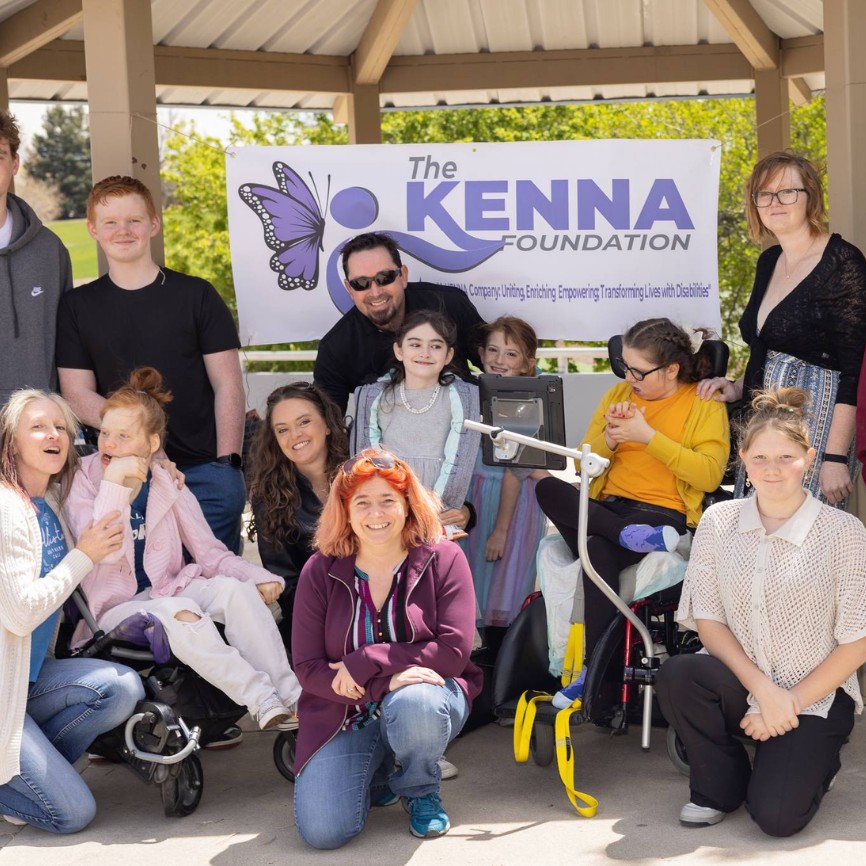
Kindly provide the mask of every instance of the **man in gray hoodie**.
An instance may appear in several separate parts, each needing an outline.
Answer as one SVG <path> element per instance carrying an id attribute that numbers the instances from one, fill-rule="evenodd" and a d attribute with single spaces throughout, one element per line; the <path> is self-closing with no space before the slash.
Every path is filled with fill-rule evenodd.
<path id="1" fill-rule="evenodd" d="M 69 254 L 57 236 L 45 227 L 27 203 L 8 191 L 20 165 L 19 154 L 20 136 L 15 117 L 0 109 L 0 407 L 4 404 L 13 390 L 22 387 L 32 387 L 56 391 L 58 387 L 54 358 L 57 310 L 61 294 L 72 288 L 72 272 Z"/>

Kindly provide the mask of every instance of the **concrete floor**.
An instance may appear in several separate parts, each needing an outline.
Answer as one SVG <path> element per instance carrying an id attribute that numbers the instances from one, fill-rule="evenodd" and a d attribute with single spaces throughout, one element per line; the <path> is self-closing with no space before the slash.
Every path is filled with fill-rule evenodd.
<path id="1" fill-rule="evenodd" d="M 458 778 L 443 783 L 443 798 L 453 826 L 446 838 L 421 841 L 410 835 L 406 815 L 399 806 L 374 811 L 363 834 L 339 852 L 317 852 L 307 847 L 297 834 L 291 811 L 292 785 L 279 775 L 270 756 L 275 735 L 249 730 L 238 750 L 202 754 L 206 789 L 197 812 L 185 819 L 164 818 L 158 790 L 144 785 L 122 766 L 89 766 L 83 771 L 100 807 L 97 818 L 87 831 L 63 838 L 0 822 L 0 865 L 5 866 L 72 866 L 117 863 L 132 866 L 167 864 L 241 866 L 248 864 L 355 866 L 362 863 L 479 866 L 525 866 L 529 864 L 593 866 L 608 862 L 711 864 L 861 864 L 866 856 L 866 823 L 863 819 L 863 794 L 866 789 L 866 743 L 860 721 L 850 744 L 843 752 L 843 770 L 812 824 L 797 837 L 780 841 L 762 835 L 742 809 L 714 828 L 684 829 L 677 824 L 678 810 L 687 797 L 687 781 L 674 770 L 666 755 L 663 731 L 655 730 L 652 751 L 641 753 L 637 731 L 615 739 L 589 726 L 577 732 L 577 787 L 600 799 L 599 815 L 589 820 L 576 816 L 566 798 L 555 768 L 515 764 L 511 752 L 511 730 L 491 724 L 455 741 L 447 755 L 460 769 Z"/>

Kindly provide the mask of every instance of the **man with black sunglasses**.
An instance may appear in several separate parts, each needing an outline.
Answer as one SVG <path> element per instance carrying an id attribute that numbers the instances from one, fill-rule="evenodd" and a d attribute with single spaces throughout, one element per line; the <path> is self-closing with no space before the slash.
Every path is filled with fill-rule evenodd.
<path id="1" fill-rule="evenodd" d="M 370 232 L 355 237 L 345 244 L 341 254 L 345 277 L 344 284 L 355 306 L 342 317 L 320 341 L 313 378 L 345 412 L 349 396 L 356 387 L 375 380 L 389 369 L 394 359 L 393 351 L 394 335 L 407 314 L 419 309 L 433 309 L 447 314 L 457 325 L 458 341 L 452 362 L 465 380 L 471 378 L 467 360 L 477 361 L 478 339 L 477 328 L 485 323 L 465 293 L 454 287 L 422 282 L 407 284 L 408 270 L 393 239 L 385 233 Z"/>

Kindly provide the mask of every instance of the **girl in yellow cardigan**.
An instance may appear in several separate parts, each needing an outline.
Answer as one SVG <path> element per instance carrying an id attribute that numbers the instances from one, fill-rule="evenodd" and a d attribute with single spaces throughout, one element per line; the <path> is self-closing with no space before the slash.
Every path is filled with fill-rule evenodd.
<path id="1" fill-rule="evenodd" d="M 594 568 L 615 591 L 619 591 L 619 572 L 653 550 L 674 550 L 683 534 L 698 524 L 704 494 L 716 489 L 721 482 L 730 450 L 728 419 L 724 405 L 697 398 L 696 383 L 709 374 L 709 359 L 693 347 L 691 335 L 665 317 L 640 321 L 624 333 L 621 364 L 626 378 L 607 392 L 597 408 L 584 439 L 595 452 L 611 460 L 608 470 L 593 482 L 588 520 L 588 552 Z M 540 505 L 577 558 L 578 490 L 560 479 L 550 478 L 538 483 L 536 493 Z M 588 578 L 584 577 L 586 659 L 616 611 Z M 554 699 L 555 705 L 567 706 L 583 694 L 583 673 Z"/>

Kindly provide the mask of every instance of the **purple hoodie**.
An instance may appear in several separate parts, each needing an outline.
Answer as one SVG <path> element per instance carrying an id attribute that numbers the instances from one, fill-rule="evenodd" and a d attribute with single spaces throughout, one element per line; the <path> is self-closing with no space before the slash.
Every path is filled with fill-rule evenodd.
<path id="1" fill-rule="evenodd" d="M 354 584 L 354 556 L 342 559 L 315 554 L 305 565 L 300 576 L 294 606 L 292 638 L 292 663 L 303 689 L 299 705 L 300 726 L 295 757 L 295 773 L 299 774 L 313 755 L 337 734 L 357 701 L 339 696 L 330 687 L 336 673 L 327 664 L 342 660 L 354 680 L 365 689 L 365 699 L 378 702 L 388 693 L 391 675 L 414 665 L 429 667 L 442 676 L 454 678 L 471 702 L 481 692 L 482 672 L 470 661 L 475 625 L 476 604 L 471 573 L 463 551 L 454 543 L 446 540 L 410 549 L 406 564 L 407 587 L 405 617 L 409 643 L 378 643 L 351 650 L 350 633 L 357 597 Z"/>

